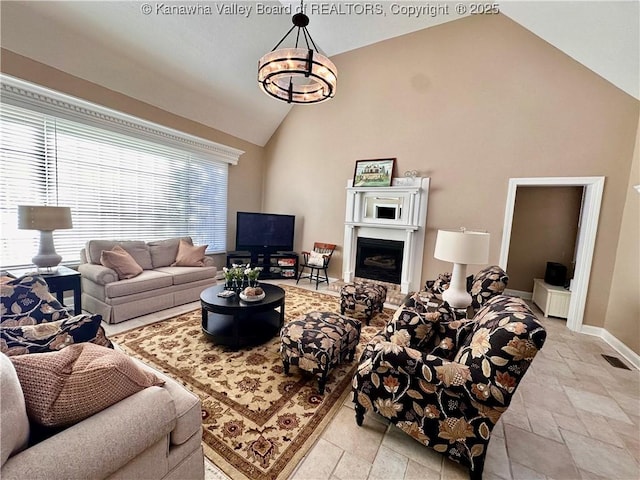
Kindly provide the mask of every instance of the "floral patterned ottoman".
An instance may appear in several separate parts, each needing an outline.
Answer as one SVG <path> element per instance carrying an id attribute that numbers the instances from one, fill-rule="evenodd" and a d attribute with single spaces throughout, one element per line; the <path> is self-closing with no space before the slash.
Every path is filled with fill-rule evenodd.
<path id="1" fill-rule="evenodd" d="M 340 292 L 341 300 L 341 314 L 345 314 L 345 309 L 355 310 L 356 304 L 360 304 L 365 306 L 366 322 L 368 326 L 375 310 L 376 311 L 382 312 L 387 293 L 387 287 L 379 284 L 357 281 L 343 286 Z"/>
<path id="2" fill-rule="evenodd" d="M 289 368 L 291 364 L 296 365 L 301 369 L 316 374 L 320 374 L 319 385 L 319 393 L 323 394 L 328 374 L 331 367 L 345 360 L 353 361 L 356 347 L 359 341 L 361 329 L 361 323 L 357 321 L 336 313 L 315 311 L 286 324 L 281 331 L 281 345 L 280 349 L 285 374 L 289 374 Z"/>

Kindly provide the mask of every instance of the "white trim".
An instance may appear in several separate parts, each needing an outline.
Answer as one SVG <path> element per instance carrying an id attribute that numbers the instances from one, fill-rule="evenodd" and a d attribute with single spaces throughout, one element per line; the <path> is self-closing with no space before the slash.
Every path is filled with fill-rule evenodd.
<path id="1" fill-rule="evenodd" d="M 357 246 L 357 237 L 365 237 L 400 241 L 404 242 L 400 288 L 402 293 L 420 290 L 421 276 L 421 266 L 423 261 L 430 178 L 417 177 L 399 182 L 394 178 L 390 187 L 353 187 L 353 180 L 347 180 L 347 187 L 343 252 L 343 280 L 349 284 L 355 277 Z M 363 199 L 371 192 L 387 196 L 401 195 L 406 201 L 400 220 L 378 219 L 374 222 L 364 221 L 366 205 Z M 413 184 L 408 186 L 409 181 Z"/>
<path id="2" fill-rule="evenodd" d="M 502 241 L 499 264 L 506 272 L 517 188 L 521 186 L 584 186 L 583 208 L 581 215 L 581 226 L 578 233 L 575 270 L 572 285 L 572 292 L 567 321 L 567 328 L 574 331 L 580 331 L 583 323 L 586 300 L 593 256 L 605 177 L 546 177 L 524 178 L 510 178 L 509 183 L 506 202 Z"/>
<path id="3" fill-rule="evenodd" d="M 157 124 L 68 95 L 57 92 L 4 74 L 0 74 L 0 91 L 2 102 L 47 114 L 65 118 L 73 121 L 77 121 L 124 134 L 205 155 L 214 160 L 236 165 L 243 151 Z"/>
<path id="4" fill-rule="evenodd" d="M 511 289 L 505 289 L 504 292 L 505 295 L 517 297 L 521 298 L 525 300 L 532 300 L 532 296 L 533 296 L 532 292 L 523 291 Z"/>
<path id="5" fill-rule="evenodd" d="M 640 370 L 640 356 L 628 347 L 622 342 L 605 329 L 601 327 L 596 327 L 588 325 L 583 325 L 580 331 L 580 333 L 598 337 L 602 339 L 622 356 L 637 369 Z"/>

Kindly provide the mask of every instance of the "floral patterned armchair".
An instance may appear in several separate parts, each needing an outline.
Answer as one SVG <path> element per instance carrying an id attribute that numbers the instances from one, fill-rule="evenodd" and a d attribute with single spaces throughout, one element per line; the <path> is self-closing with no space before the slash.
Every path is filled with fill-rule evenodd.
<path id="1" fill-rule="evenodd" d="M 495 296 L 503 293 L 508 283 L 509 278 L 507 274 L 503 269 L 496 265 L 492 265 L 480 270 L 476 275 L 467 277 L 467 290 L 470 294 L 472 298 L 472 302 L 471 306 L 476 310 L 482 306 L 486 301 Z M 448 288 L 451 280 L 451 273 L 438 274 L 438 279 L 426 281 L 424 295 L 442 301 L 442 292 Z"/>
<path id="2" fill-rule="evenodd" d="M 369 342 L 362 354 L 358 369 L 353 379 L 353 389 L 357 424 L 361 426 L 367 410 L 372 410 L 387 418 L 418 441 L 470 468 L 471 478 L 481 478 L 487 447 L 493 427 L 509 405 L 519 383 L 546 337 L 546 331 L 523 301 L 517 298 L 499 295 L 488 300 L 472 320 L 458 320 L 443 308 L 430 313 L 416 297 L 399 310 L 383 330 Z"/>

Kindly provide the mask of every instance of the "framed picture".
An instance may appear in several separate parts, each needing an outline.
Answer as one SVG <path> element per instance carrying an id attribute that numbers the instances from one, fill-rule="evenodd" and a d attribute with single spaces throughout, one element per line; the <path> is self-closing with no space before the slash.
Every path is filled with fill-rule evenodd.
<path id="1" fill-rule="evenodd" d="M 395 157 L 388 159 L 358 160 L 356 163 L 353 181 L 353 187 L 387 187 L 391 185 L 392 178 L 395 164 Z"/>

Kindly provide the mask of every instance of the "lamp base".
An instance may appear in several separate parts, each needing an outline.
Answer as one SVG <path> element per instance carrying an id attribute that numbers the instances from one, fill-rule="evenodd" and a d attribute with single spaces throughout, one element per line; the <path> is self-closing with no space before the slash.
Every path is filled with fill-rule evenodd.
<path id="1" fill-rule="evenodd" d="M 458 309 L 463 309 L 468 307 L 472 302 L 472 298 L 466 289 L 466 265 L 454 263 L 450 284 L 450 285 L 442 294 L 442 299 L 448 303 L 452 307 Z"/>
<path id="2" fill-rule="evenodd" d="M 47 267 L 40 267 L 36 265 L 37 268 L 36 268 L 34 273 L 36 273 L 40 275 L 48 275 L 57 274 L 59 265 Z"/>
<path id="3" fill-rule="evenodd" d="M 62 258 L 60 255 L 55 252 L 52 231 L 41 231 L 39 250 L 36 256 L 32 258 L 32 263 L 38 267 L 38 271 L 43 270 L 43 273 L 52 273 L 51 269 L 57 269 L 57 265 L 61 262 Z M 47 272 L 46 269 L 50 269 L 51 270 Z"/>

